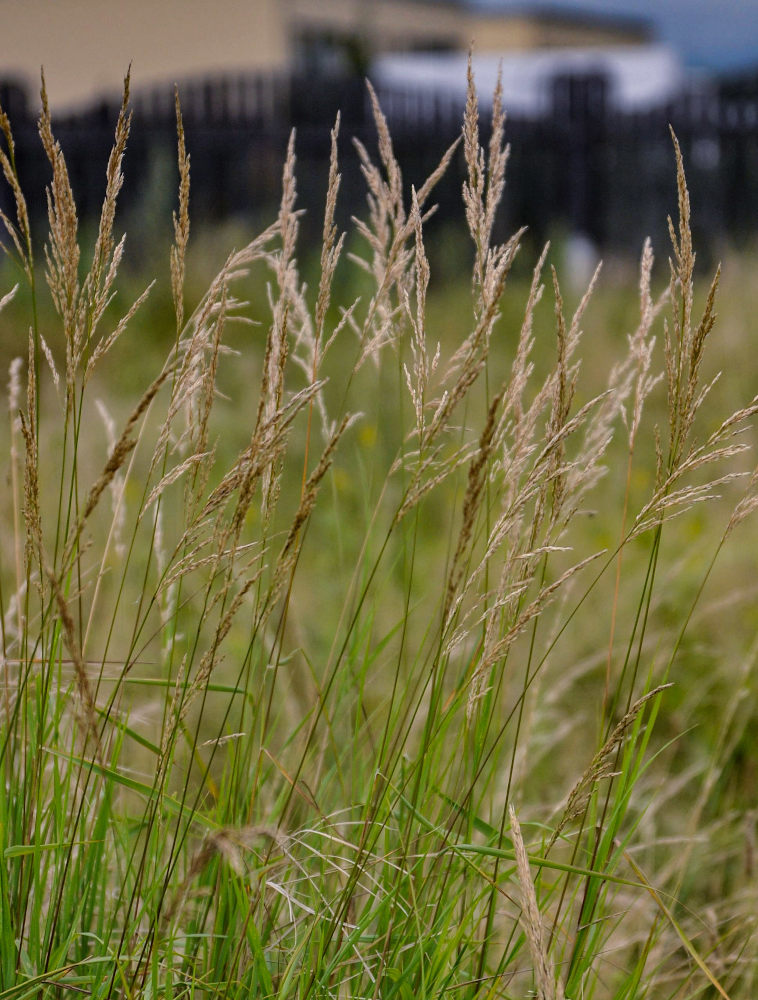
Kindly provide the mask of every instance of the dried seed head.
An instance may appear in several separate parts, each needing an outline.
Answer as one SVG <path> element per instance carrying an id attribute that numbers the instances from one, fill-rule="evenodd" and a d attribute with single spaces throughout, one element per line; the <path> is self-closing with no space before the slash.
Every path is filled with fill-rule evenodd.
<path id="1" fill-rule="evenodd" d="M 531 876 L 528 858 L 519 823 L 512 805 L 509 805 L 511 832 L 514 848 L 521 901 L 521 918 L 534 969 L 536 992 L 539 1000 L 564 1000 L 565 995 L 562 984 L 557 976 L 549 955 L 534 885 Z"/>

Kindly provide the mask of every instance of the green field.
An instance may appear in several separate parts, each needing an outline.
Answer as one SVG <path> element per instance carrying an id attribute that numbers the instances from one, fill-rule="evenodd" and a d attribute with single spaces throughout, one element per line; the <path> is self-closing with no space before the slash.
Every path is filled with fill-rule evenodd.
<path id="1" fill-rule="evenodd" d="M 261 236 L 230 227 L 190 236 L 190 170 L 179 120 L 179 178 L 173 247 L 142 247 L 137 231 L 122 246 L 116 208 L 130 119 L 119 118 L 99 228 L 82 237 L 63 157 L 44 111 L 40 131 L 52 167 L 48 242 L 33 242 L 6 118 L 3 170 L 16 198 L 0 285 L 8 407 L 0 436 L 6 485 L 0 510 L 0 769 L 0 1000 L 40 997 L 199 998 L 634 998 L 755 997 L 757 980 L 755 835 L 758 620 L 753 323 L 757 305 L 753 254 L 726 251 L 720 280 L 695 268 L 685 169 L 672 144 L 672 246 L 638 248 L 640 267 L 609 261 L 586 294 L 562 285 L 560 244 L 536 256 L 520 233 L 500 247 L 490 239 L 504 180 L 503 122 L 496 104 L 492 143 L 480 150 L 473 86 L 463 129 L 467 241 L 424 247 L 435 182 L 404 185 L 380 113 L 377 161 L 364 154 L 368 206 L 346 241 L 333 222 L 340 177 L 334 150 L 320 255 L 299 248 L 295 153 L 286 158 L 280 213 Z"/>

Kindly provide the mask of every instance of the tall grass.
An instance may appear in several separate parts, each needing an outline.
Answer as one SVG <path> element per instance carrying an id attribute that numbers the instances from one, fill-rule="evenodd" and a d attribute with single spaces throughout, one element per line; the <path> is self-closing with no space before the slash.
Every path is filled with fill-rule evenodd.
<path id="1" fill-rule="evenodd" d="M 41 258 L 33 242 L 7 116 L 2 167 L 15 199 L 16 220 L 3 218 L 30 305 L 23 356 L 11 364 L 1 572 L 0 1000 L 34 997 L 471 997 L 753 997 L 757 970 L 751 923 L 756 896 L 749 822 L 737 792 L 718 805 L 722 775 L 754 714 L 754 650 L 718 668 L 733 688 L 703 759 L 676 765 L 689 721 L 676 719 L 697 676 L 683 652 L 714 560 L 758 502 L 742 456 L 758 399 L 717 416 L 700 373 L 714 327 L 718 276 L 696 312 L 689 201 L 680 150 L 674 138 L 679 220 L 671 229 L 670 282 L 660 298 L 652 294 L 653 250 L 641 252 L 638 320 L 598 394 L 588 394 L 580 369 L 582 326 L 597 276 L 572 315 L 566 315 L 559 277 L 541 254 L 516 328 L 503 328 L 502 305 L 522 232 L 496 246 L 492 228 L 505 183 L 504 113 L 497 91 L 489 147 L 480 146 L 476 91 L 471 77 L 461 142 L 468 173 L 462 195 L 473 248 L 469 322 L 454 344 L 438 342 L 426 319 L 431 274 L 423 236 L 435 185 L 458 150 L 452 146 L 430 178 L 408 194 L 374 93 L 378 163 L 356 142 L 369 194 L 366 218 L 354 223 L 365 251 L 347 258 L 335 217 L 340 181 L 334 125 L 318 284 L 308 290 L 299 273 L 294 139 L 287 150 L 278 218 L 225 262 L 196 303 L 186 285 L 191 167 L 177 98 L 179 194 L 170 259 L 174 337 L 164 361 L 123 415 L 115 384 L 124 358 L 152 357 L 132 331 L 153 285 L 117 313 L 117 277 L 126 246 L 113 232 L 130 124 L 127 80 L 92 257 L 81 251 L 74 195 L 43 92 L 39 132 L 51 166 L 49 236 Z M 661 611 L 680 565 L 676 517 L 705 504 L 722 520 L 699 583 Z M 337 271 L 362 268 L 368 295 L 351 302 L 332 301 Z M 542 296 L 552 300 L 554 341 L 535 345 Z M 267 273 L 265 302 L 239 297 L 253 268 Z M 652 427 L 647 403 L 665 395 L 666 424 Z M 42 321 L 47 294 L 59 319 L 56 331 Z"/>

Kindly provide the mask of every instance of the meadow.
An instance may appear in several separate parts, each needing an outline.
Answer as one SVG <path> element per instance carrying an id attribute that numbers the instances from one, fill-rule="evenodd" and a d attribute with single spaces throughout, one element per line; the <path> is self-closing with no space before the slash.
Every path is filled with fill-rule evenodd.
<path id="1" fill-rule="evenodd" d="M 560 247 L 533 251 L 524 232 L 496 245 L 491 234 L 506 191 L 505 117 L 496 93 L 490 142 L 481 148 L 475 83 L 471 78 L 461 139 L 429 178 L 403 178 L 376 101 L 377 153 L 358 147 L 367 187 L 366 209 L 346 235 L 334 223 L 340 184 L 335 125 L 321 249 L 315 260 L 299 255 L 296 141 L 286 150 L 279 214 L 253 238 L 238 226 L 190 237 L 190 164 L 177 97 L 178 186 L 171 247 L 140 246 L 140 231 L 121 236 L 117 208 L 130 126 L 127 81 L 96 230 L 87 238 L 44 96 L 39 134 L 51 165 L 48 239 L 35 241 L 6 115 L 1 165 L 16 207 L 6 231 L 0 302 L 7 410 L 0 441 L 6 483 L 0 508 L 0 769 L 0 1000 L 33 998 L 521 998 L 753 998 L 758 984 L 755 749 L 758 588 L 755 583 L 756 413 L 750 324 L 756 311 L 753 255 L 728 253 L 715 277 L 697 269 L 685 165 L 672 135 L 670 247 L 639 246 L 639 268 L 610 263 L 582 291 L 562 286 Z M 462 199 L 469 243 L 432 248 L 434 187 L 455 155 L 468 165 Z"/>

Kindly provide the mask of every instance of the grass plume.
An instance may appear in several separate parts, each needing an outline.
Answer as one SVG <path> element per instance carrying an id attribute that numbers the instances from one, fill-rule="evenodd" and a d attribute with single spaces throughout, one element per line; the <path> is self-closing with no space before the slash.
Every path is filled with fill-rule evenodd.
<path id="1" fill-rule="evenodd" d="M 455 247 L 470 274 L 446 300 L 427 248 L 432 194 L 460 144 L 450 146 L 428 178 L 404 179 L 376 93 L 369 85 L 378 153 L 355 143 L 368 194 L 350 254 L 338 225 L 340 118 L 325 141 L 329 162 L 317 279 L 309 289 L 300 257 L 295 134 L 286 145 L 279 210 L 269 226 L 231 252 L 200 289 L 190 263 L 190 151 L 176 94 L 178 197 L 166 285 L 150 281 L 121 306 L 127 245 L 117 226 L 131 118 L 127 75 L 91 255 L 83 246 L 74 185 L 54 129 L 43 78 L 39 134 L 50 165 L 47 245 L 35 255 L 9 119 L 0 110 L 0 164 L 15 206 L 7 250 L 27 287 L 0 292 L 3 323 L 27 299 L 8 378 L 7 485 L 0 564 L 0 834 L 0 998 L 349 998 L 586 998 L 701 997 L 707 989 L 748 1000 L 756 987 L 754 824 L 749 734 L 758 718 L 754 645 L 722 622 L 755 619 L 753 583 L 714 604 L 715 566 L 750 529 L 758 476 L 745 468 L 758 402 L 748 397 L 724 411 L 710 360 L 721 272 L 700 296 L 682 151 L 673 139 L 677 205 L 668 288 L 657 296 L 652 246 L 643 246 L 631 334 L 613 337 L 613 359 L 587 330 L 604 287 L 600 270 L 576 303 L 569 300 L 547 246 L 522 279 L 523 230 L 495 243 L 509 153 L 500 81 L 485 147 L 472 66 L 461 136 L 467 245 Z M 146 316 L 153 296 L 166 295 L 172 327 L 159 337 Z M 129 398 L 115 371 L 140 387 Z"/>

